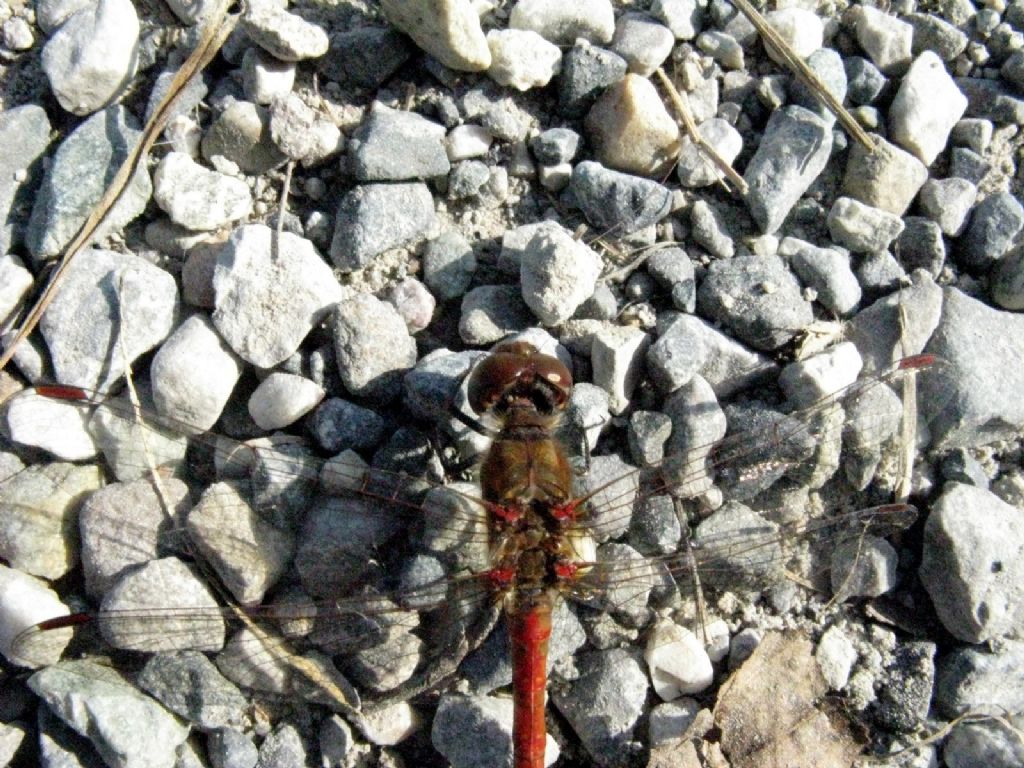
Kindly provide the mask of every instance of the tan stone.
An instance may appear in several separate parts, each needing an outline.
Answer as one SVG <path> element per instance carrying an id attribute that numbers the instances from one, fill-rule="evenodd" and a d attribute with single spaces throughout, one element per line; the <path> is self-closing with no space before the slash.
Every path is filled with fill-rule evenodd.
<path id="1" fill-rule="evenodd" d="M 609 88 L 597 102 L 586 117 L 585 124 L 588 136 L 601 163 L 609 167 L 627 172 L 654 177 L 666 174 L 680 151 L 680 133 L 676 122 L 668 112 L 653 84 L 644 78 L 634 74 L 627 74 L 623 80 Z"/>

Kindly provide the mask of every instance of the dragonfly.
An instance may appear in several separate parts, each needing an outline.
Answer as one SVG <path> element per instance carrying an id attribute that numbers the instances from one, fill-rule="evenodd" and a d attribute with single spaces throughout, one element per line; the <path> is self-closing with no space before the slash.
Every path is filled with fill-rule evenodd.
<path id="1" fill-rule="evenodd" d="M 113 534 L 119 572 L 95 577 L 88 590 L 100 607 L 54 615 L 25 628 L 14 642 L 13 658 L 33 667 L 79 629 L 115 649 L 143 655 L 192 649 L 216 654 L 220 671 L 246 687 L 307 700 L 348 716 L 359 728 L 365 714 L 442 686 L 496 627 L 507 633 L 514 715 L 510 758 L 517 768 L 545 766 L 547 683 L 553 619 L 567 602 L 606 613 L 639 631 L 678 608 L 682 594 L 701 595 L 703 586 L 742 590 L 781 580 L 796 563 L 813 583 L 833 549 L 907 529 L 917 512 L 906 502 L 879 501 L 868 505 L 820 503 L 809 515 L 806 490 L 854 495 L 866 485 L 863 459 L 841 459 L 845 447 L 877 467 L 907 442 L 908 405 L 896 392 L 921 376 L 942 378 L 942 363 L 929 355 L 912 356 L 789 413 L 750 402 L 735 407 L 728 420 L 756 426 L 727 433 L 725 415 L 711 414 L 721 434 L 698 430 L 665 458 L 597 482 L 581 470 L 559 435 L 574 382 L 566 364 L 525 341 L 503 342 L 482 359 L 463 383 L 472 414 L 459 418 L 491 438 L 474 483 L 440 483 L 388 466 L 371 466 L 351 451 L 323 460 L 294 437 L 233 441 L 145 412 L 124 398 L 102 397 L 74 387 L 42 386 L 16 397 L 39 398 L 83 413 L 95 430 L 114 419 L 141 429 L 141 451 L 116 457 L 120 474 L 144 479 L 167 508 L 157 525 L 159 544 L 150 555 L 129 515 Z M 189 511 L 182 467 L 158 469 L 162 452 L 180 445 L 216 476 Z M 671 542 L 644 540 L 636 520 L 653 514 L 675 531 Z M 166 585 L 179 578 L 207 585 L 177 606 L 168 605 Z M 144 574 L 155 569 L 161 590 L 146 592 Z M 747 503 L 774 501 L 756 513 Z M 701 520 L 692 537 L 685 533 L 691 520 Z M 803 504 L 786 501 L 794 491 Z"/>

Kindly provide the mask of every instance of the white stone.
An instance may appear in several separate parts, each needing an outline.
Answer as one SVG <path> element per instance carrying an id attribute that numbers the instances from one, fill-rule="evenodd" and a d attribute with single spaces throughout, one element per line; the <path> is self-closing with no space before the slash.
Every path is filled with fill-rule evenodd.
<path id="1" fill-rule="evenodd" d="M 515 29 L 526 29 L 534 31 L 556 45 L 572 45 L 577 38 L 583 38 L 592 43 L 601 44 L 608 43 L 613 37 L 615 24 L 614 11 L 611 0 L 576 0 L 572 3 L 561 0 L 519 0 L 509 16 L 509 27 Z"/>
<path id="2" fill-rule="evenodd" d="M 16 256 L 12 254 L 2 254 L 0 258 L 0 327 L 5 326 L 24 298 L 33 284 L 33 276 L 24 266 L 23 262 Z"/>
<path id="3" fill-rule="evenodd" d="M 591 361 L 593 369 L 593 383 L 609 393 L 609 410 L 615 415 L 621 415 L 629 405 L 631 396 L 640 378 L 647 349 L 650 344 L 650 337 L 638 328 L 626 326 L 610 326 L 600 330 L 594 337 L 591 347 Z"/>
<path id="4" fill-rule="evenodd" d="M 715 619 L 708 623 L 702 633 L 706 643 L 706 649 L 710 659 L 714 662 L 718 662 L 727 656 L 729 652 L 731 634 L 725 621 L 721 619 Z"/>
<path id="5" fill-rule="evenodd" d="M 951 131 L 967 109 L 968 101 L 946 70 L 942 60 L 932 51 L 926 50 L 918 56 L 903 79 L 888 112 L 890 139 L 915 155 L 926 165 L 930 165 L 946 146 Z"/>
<path id="6" fill-rule="evenodd" d="M 69 628 L 48 631 L 24 639 L 15 646 L 15 641 L 21 632 L 42 621 L 70 614 L 70 610 L 43 581 L 6 566 L 0 564 L 0 651 L 10 663 L 33 668 L 48 666 L 57 662 L 72 637 L 73 630 Z"/>
<path id="7" fill-rule="evenodd" d="M 822 398 L 836 393 L 855 382 L 863 366 L 863 362 L 859 352 L 853 342 L 843 342 L 826 351 L 807 359 L 791 363 L 784 368 L 780 376 L 779 383 L 787 397 L 792 403 L 800 407 L 809 405 Z"/>
<path id="8" fill-rule="evenodd" d="M 699 693 L 711 685 L 713 678 L 713 666 L 700 640 L 690 631 L 670 621 L 663 620 L 656 624 L 649 634 L 644 655 L 655 691 L 662 700 L 670 701 L 684 695 Z"/>
<path id="9" fill-rule="evenodd" d="M 874 64 L 885 74 L 900 74 L 910 64 L 912 52 L 913 26 L 875 7 L 864 5 L 859 5 L 852 9 L 857 41 Z"/>
<path id="10" fill-rule="evenodd" d="M 240 26 L 253 41 L 273 56 L 282 61 L 297 61 L 320 57 L 327 52 L 329 45 L 327 33 L 320 27 L 290 12 L 273 0 L 250 0 L 244 8 Z"/>
<path id="11" fill-rule="evenodd" d="M 412 38 L 419 47 L 449 68 L 461 71 L 473 72 L 486 70 L 491 64 L 490 50 L 480 24 L 479 16 L 469 0 L 381 0 L 381 8 L 390 23 Z"/>
<path id="12" fill-rule="evenodd" d="M 703 20 L 704 4 L 696 2 L 696 0 L 654 0 L 650 9 L 652 15 L 666 24 L 678 40 L 692 40 L 699 33 Z"/>
<path id="13" fill-rule="evenodd" d="M 73 14 L 48 41 L 42 52 L 42 67 L 48 78 L 55 96 L 63 108 L 77 115 L 87 115 L 112 102 L 127 86 L 135 72 L 140 27 L 135 8 L 130 0 L 99 0 L 96 5 L 87 7 Z"/>
<path id="14" fill-rule="evenodd" d="M 488 75 L 500 85 L 513 87 L 520 91 L 546 86 L 560 70 L 561 52 L 557 46 L 549 42 L 535 32 L 528 30 L 507 29 L 488 31 L 487 40 L 491 54 L 491 64 L 487 71 Z"/>
<path id="15" fill-rule="evenodd" d="M 174 222 L 190 230 L 209 231 L 246 217 L 252 210 L 252 196 L 245 181 L 202 167 L 187 154 L 172 151 L 164 157 L 154 174 L 154 199 Z"/>
<path id="16" fill-rule="evenodd" d="M 715 30 L 700 33 L 697 39 L 697 47 L 703 52 L 709 55 L 724 67 L 731 70 L 743 70 L 745 65 L 744 52 L 742 46 L 731 35 Z"/>
<path id="17" fill-rule="evenodd" d="M 627 61 L 629 71 L 647 77 L 651 75 L 663 64 L 670 54 L 675 42 L 675 37 L 669 28 L 657 22 L 650 16 L 640 13 L 624 13 L 617 22 L 611 49 Z"/>
<path id="18" fill-rule="evenodd" d="M 857 659 L 857 653 L 850 639 L 844 631 L 836 626 L 832 626 L 823 635 L 815 652 L 815 656 L 820 670 L 830 690 L 835 691 L 841 690 L 846 686 L 854 664 Z"/>
<path id="19" fill-rule="evenodd" d="M 242 364 L 203 315 L 193 315 L 182 324 L 160 348 L 150 365 L 155 407 L 163 415 L 174 419 L 179 426 L 189 425 L 196 434 L 210 429 L 219 417 L 242 371 Z"/>
<path id="20" fill-rule="evenodd" d="M 39 395 L 33 390 L 26 390 L 10 398 L 4 408 L 5 433 L 12 441 L 21 445 L 40 448 L 65 461 L 82 461 L 97 456 L 98 448 L 88 429 L 88 413 L 77 403 Z"/>
<path id="21" fill-rule="evenodd" d="M 573 167 L 571 163 L 562 163 L 552 166 L 540 166 L 538 174 L 538 180 L 543 187 L 554 192 L 558 192 L 564 189 L 569 183 L 571 179 Z"/>
<path id="22" fill-rule="evenodd" d="M 257 104 L 268 105 L 277 97 L 290 93 L 295 82 L 296 66 L 294 62 L 282 62 L 256 46 L 246 50 L 242 61 L 243 89 L 247 99 Z"/>
<path id="23" fill-rule="evenodd" d="M 463 160 L 486 155 L 493 141 L 493 134 L 485 127 L 473 124 L 465 124 L 454 127 L 447 135 L 445 139 L 445 148 L 449 161 L 453 163 Z"/>
<path id="24" fill-rule="evenodd" d="M 312 380 L 290 373 L 274 372 L 264 379 L 249 398 L 248 405 L 249 412 L 257 426 L 268 431 L 282 428 L 295 422 L 319 404 L 325 395 L 325 390 Z"/>
<path id="25" fill-rule="evenodd" d="M 824 26 L 821 18 L 811 11 L 794 6 L 770 12 L 765 16 L 768 23 L 801 59 L 805 59 L 821 47 L 823 42 Z M 776 63 L 783 64 L 781 57 L 772 46 L 766 46 L 767 53 Z"/>
<path id="26" fill-rule="evenodd" d="M 584 301 L 592 295 L 601 271 L 601 258 L 583 242 L 575 239 L 563 227 L 539 229 L 526 245 L 520 265 L 520 278 L 523 300 L 545 325 L 556 325 L 568 319 Z"/>
<path id="27" fill-rule="evenodd" d="M 363 715 L 360 722 L 360 730 L 363 736 L 373 744 L 380 746 L 392 746 L 400 743 L 417 730 L 422 722 L 422 716 L 406 701 L 401 701 L 381 709 L 376 709 Z"/>

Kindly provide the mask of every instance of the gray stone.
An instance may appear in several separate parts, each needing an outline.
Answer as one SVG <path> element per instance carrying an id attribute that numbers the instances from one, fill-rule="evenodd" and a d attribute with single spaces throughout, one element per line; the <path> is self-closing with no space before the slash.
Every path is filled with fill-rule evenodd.
<path id="1" fill-rule="evenodd" d="M 377 255 L 387 250 L 407 245 L 425 236 L 436 222 L 432 195 L 424 183 L 417 182 L 392 184 L 370 184 L 357 186 L 344 195 L 339 205 L 330 252 L 333 263 L 342 271 L 354 271 L 365 266 Z"/>
<path id="2" fill-rule="evenodd" d="M 461 200 L 475 197 L 481 193 L 490 179 L 490 169 L 483 161 L 471 159 L 455 164 L 452 169 L 448 179 L 448 197 L 453 200 Z"/>
<path id="3" fill-rule="evenodd" d="M 398 395 L 403 374 L 413 367 L 417 358 L 416 342 L 409 333 L 404 321 L 393 306 L 368 294 L 360 293 L 341 301 L 330 321 L 338 367 L 343 384 L 354 395 L 373 398 L 379 402 L 387 402 Z"/>
<path id="4" fill-rule="evenodd" d="M 119 104 L 93 115 L 78 126 L 58 147 L 35 199 L 33 210 L 25 235 L 26 246 L 37 259 L 48 259 L 61 253 L 77 232 L 100 199 L 122 163 L 141 136 L 134 118 Z M 96 234 L 96 240 L 124 226 L 141 214 L 149 200 L 152 190 L 151 180 L 144 165 L 140 165 L 112 212 Z"/>
<path id="5" fill-rule="evenodd" d="M 904 225 L 900 217 L 886 211 L 867 205 L 848 197 L 838 197 L 834 203 L 828 215 L 827 223 L 832 240 L 839 245 L 856 252 L 870 252 L 887 249 L 890 244 L 902 232 Z"/>
<path id="6" fill-rule="evenodd" d="M 210 429 L 220 416 L 241 374 L 243 365 L 213 328 L 212 324 L 201 315 L 193 315 L 170 336 L 155 356 L 151 365 L 151 378 L 154 402 L 159 412 L 181 428 L 200 433 Z"/>
<path id="7" fill-rule="evenodd" d="M 289 93 L 271 102 L 269 113 L 269 125 L 271 138 L 278 149 L 290 158 L 309 166 L 319 164 L 342 149 L 343 139 L 340 129 L 325 116 L 309 107 L 297 94 Z"/>
<path id="8" fill-rule="evenodd" d="M 591 652 L 578 660 L 579 677 L 564 688 L 556 689 L 552 696 L 553 703 L 568 721 L 590 755 L 602 762 L 617 762 L 638 754 L 638 745 L 634 738 L 634 730 L 641 715 L 648 690 L 647 678 L 637 657 L 624 649 L 613 649 L 608 651 Z"/>
<path id="9" fill-rule="evenodd" d="M 758 350 L 775 349 L 788 341 L 813 320 L 811 306 L 804 298 L 796 278 L 777 257 L 740 256 L 729 260 L 713 262 L 698 292 L 698 306 L 702 312 L 731 328 L 736 335 Z"/>
<path id="10" fill-rule="evenodd" d="M 532 313 L 523 300 L 520 286 L 496 285 L 485 285 L 473 289 L 464 295 L 461 306 L 459 329 L 460 337 L 468 344 L 478 345 L 491 344 L 514 332 L 530 327 L 535 321 Z"/>
<path id="11" fill-rule="evenodd" d="M 30 677 L 29 686 L 63 722 L 88 739 L 107 765 L 116 768 L 143 765 L 153 768 L 173 768 L 176 764 L 175 747 L 183 743 L 188 735 L 188 728 L 155 702 L 135 689 L 121 674 L 107 666 L 89 661 L 68 661 L 43 670 Z"/>
<path id="12" fill-rule="evenodd" d="M 175 223 L 192 230 L 215 230 L 249 215 L 252 207 L 252 197 L 248 187 L 243 181 L 202 167 L 187 155 L 179 152 L 169 152 L 161 161 L 154 175 L 154 199 Z"/>
<path id="13" fill-rule="evenodd" d="M 728 33 L 716 30 L 703 31 L 697 38 L 696 42 L 699 49 L 724 67 L 731 70 L 745 70 L 744 50 L 740 42 L 734 37 Z"/>
<path id="14" fill-rule="evenodd" d="M 234 101 L 216 118 L 203 137 L 201 145 L 203 157 L 209 161 L 219 155 L 234 163 L 243 172 L 254 175 L 264 173 L 284 163 L 287 158 L 273 142 L 269 125 L 269 114 L 267 109 L 247 101 Z"/>
<path id="15" fill-rule="evenodd" d="M 250 39 L 280 61 L 294 62 L 321 56 L 328 51 L 328 38 L 326 33 L 321 27 L 285 10 L 282 6 L 270 0 L 257 0 L 248 4 L 241 16 L 240 27 Z"/>
<path id="16" fill-rule="evenodd" d="M 670 247 L 657 250 L 648 257 L 646 264 L 648 273 L 664 288 L 670 290 L 673 304 L 680 311 L 693 313 L 696 303 L 696 282 L 693 264 L 683 249 L 676 247 Z"/>
<path id="17" fill-rule="evenodd" d="M 902 266 L 909 272 L 922 268 L 934 277 L 938 277 L 944 265 L 946 256 L 945 242 L 939 225 L 931 219 L 913 216 L 903 218 L 904 229 L 898 238 L 894 247 Z"/>
<path id="18" fill-rule="evenodd" d="M 643 358 L 650 341 L 649 336 L 638 328 L 626 326 L 607 326 L 595 334 L 591 349 L 591 361 L 593 368 L 593 383 L 606 391 L 609 396 L 609 408 L 613 414 L 620 415 L 628 408 L 632 394 L 640 379 Z"/>
<path id="19" fill-rule="evenodd" d="M 1024 208 L 1014 195 L 1007 192 L 1000 192 L 988 196 L 975 207 L 966 230 L 960 241 L 959 255 L 961 263 L 969 270 L 977 272 L 985 272 L 1001 259 L 1015 238 L 1024 226 Z"/>
<path id="20" fill-rule="evenodd" d="M 842 187 L 842 193 L 867 205 L 882 209 L 898 216 L 902 216 L 928 177 L 927 168 L 915 157 L 879 137 L 872 135 L 875 146 L 874 152 L 869 152 L 858 143 L 854 143 L 850 151 Z"/>
<path id="21" fill-rule="evenodd" d="M 106 391 L 124 375 L 125 368 L 168 337 L 177 319 L 178 301 L 176 285 L 170 274 L 135 255 L 88 248 L 78 254 L 65 274 L 59 291 L 40 322 L 40 330 L 47 344 L 56 377 L 61 383 L 102 391 Z"/>
<path id="22" fill-rule="evenodd" d="M 978 153 L 983 153 L 989 148 L 994 134 L 994 126 L 990 120 L 979 118 L 963 118 L 955 125 L 951 134 L 951 141 L 955 144 L 966 146 Z"/>
<path id="23" fill-rule="evenodd" d="M 492 81 L 487 80 L 466 92 L 461 99 L 460 104 L 464 119 L 478 123 L 495 137 L 505 141 L 514 142 L 522 141 L 537 124 L 536 118 L 526 110 L 502 88 Z"/>
<path id="24" fill-rule="evenodd" d="M 807 242 L 787 236 L 779 245 L 779 255 L 789 258 L 792 268 L 802 281 L 817 292 L 817 301 L 832 312 L 839 316 L 847 316 L 855 310 L 861 299 L 861 288 L 851 268 L 849 255 L 834 249 L 817 247 Z"/>
<path id="25" fill-rule="evenodd" d="M 954 147 L 951 151 L 951 159 L 949 172 L 951 176 L 962 178 L 976 185 L 980 186 L 992 167 L 991 163 L 981 155 L 973 150 L 965 147 Z"/>
<path id="26" fill-rule="evenodd" d="M 566 117 L 575 118 L 584 116 L 607 86 L 619 81 L 625 76 L 628 66 L 625 60 L 616 54 L 580 40 L 563 56 L 562 71 L 558 79 L 559 113 Z"/>
<path id="27" fill-rule="evenodd" d="M 876 597 L 890 591 L 896 584 L 896 570 L 898 563 L 898 555 L 894 548 L 885 539 L 874 536 L 866 536 L 846 542 L 835 548 L 830 563 L 830 575 L 833 594 L 837 601 L 842 602 L 852 597 Z"/>
<path id="28" fill-rule="evenodd" d="M 343 295 L 340 285 L 309 240 L 284 232 L 278 235 L 265 225 L 246 225 L 235 230 L 219 253 L 213 281 L 216 296 L 213 322 L 230 347 L 243 359 L 264 368 L 273 367 L 292 355 L 312 328 L 323 320 Z"/>
<path id="29" fill-rule="evenodd" d="M 707 493 L 713 485 L 707 471 L 707 462 L 712 446 L 724 436 L 726 431 L 726 418 L 710 385 L 702 376 L 698 375 L 667 397 L 662 410 L 672 421 L 672 434 L 666 447 L 666 454 L 669 458 L 661 466 L 667 484 L 675 496 L 682 498 L 695 498 Z"/>
<path id="30" fill-rule="evenodd" d="M 951 62 L 963 53 L 968 43 L 968 36 L 954 25 L 939 15 L 928 13 L 910 13 L 900 17 L 913 27 L 912 53 L 916 56 L 925 51 L 933 51 L 943 62 Z"/>
<path id="31" fill-rule="evenodd" d="M 682 531 L 671 496 L 665 495 L 649 496 L 642 503 L 631 519 L 629 541 L 637 550 L 645 554 L 670 554 L 679 548 Z M 661 447 L 671 430 L 671 423 L 666 415 L 655 412 L 635 412 L 630 421 L 631 433 L 631 445 L 638 445 L 633 453 L 634 459 L 643 466 L 649 466 L 660 459 Z M 647 443 L 657 447 L 652 453 Z M 651 434 L 645 434 L 650 428 Z"/>
<path id="32" fill-rule="evenodd" d="M 940 321 L 943 309 L 942 291 L 926 272 L 918 271 L 913 275 L 912 285 L 894 294 L 882 298 L 858 312 L 848 326 L 846 338 L 855 344 L 863 359 L 865 373 L 879 373 L 900 358 L 922 352 Z"/>
<path id="33" fill-rule="evenodd" d="M 240 731 L 230 727 L 220 727 L 207 737 L 207 753 L 212 764 L 218 768 L 250 768 L 257 765 L 259 758 L 259 752 L 251 737 Z"/>
<path id="34" fill-rule="evenodd" d="M 925 537 L 920 576 L 945 627 L 956 637 L 967 642 L 977 643 L 1008 635 L 1019 636 L 1024 629 L 1024 610 L 1021 592 L 1022 577 L 1020 561 L 1013 556 L 1024 544 L 1024 524 L 1018 510 L 984 489 L 960 484 L 950 484 L 933 508 L 925 527 Z"/>
<path id="35" fill-rule="evenodd" d="M 310 429 L 320 446 L 332 453 L 337 453 L 345 449 L 362 450 L 375 447 L 384 438 L 385 424 L 383 418 L 373 411 L 339 398 L 330 398 L 322 403 L 314 412 L 310 420 Z"/>
<path id="36" fill-rule="evenodd" d="M 819 48 L 807 57 L 806 64 L 823 83 L 840 104 L 846 100 L 848 87 L 847 76 L 842 57 L 833 48 Z M 802 80 L 794 78 L 788 85 L 789 101 L 810 110 L 829 123 L 834 123 L 835 117 L 814 92 L 804 84 Z"/>
<path id="37" fill-rule="evenodd" d="M 780 227 L 792 208 L 825 167 L 831 151 L 832 133 L 827 123 L 810 111 L 798 106 L 787 106 L 772 113 L 760 143 L 743 176 L 750 189 L 746 200 L 752 216 L 763 233 L 772 233 Z"/>
<path id="38" fill-rule="evenodd" d="M 121 612 L 114 621 L 100 622 L 100 628 L 106 641 L 116 648 L 146 652 L 154 652 L 192 649 L 210 651 L 219 650 L 224 643 L 225 623 L 216 601 L 204 582 L 175 556 L 151 561 L 139 568 L 125 571 L 104 597 L 101 607 L 102 611 Z"/>
<path id="39" fill-rule="evenodd" d="M 877 250 L 865 254 L 859 259 L 855 272 L 864 293 L 868 295 L 884 295 L 897 290 L 908 281 L 902 266 L 889 250 Z"/>
<path id="40" fill-rule="evenodd" d="M 161 550 L 166 550 L 171 542 L 169 537 L 170 529 L 181 522 L 191 503 L 186 485 L 177 479 L 166 479 L 161 482 L 161 496 L 157 495 L 150 480 L 146 479 L 127 483 L 113 483 L 90 495 L 79 511 L 79 528 L 81 536 L 81 556 L 87 591 L 93 598 L 100 597 L 116 582 L 125 569 L 155 559 Z M 166 512 L 163 505 L 169 505 Z"/>
<path id="41" fill-rule="evenodd" d="M 51 127 L 45 110 L 33 104 L 27 104 L 0 112 L 0 254 L 5 254 L 21 244 L 34 192 L 38 187 L 43 168 L 41 158 L 49 144 Z M 13 284 L 0 275 L 0 294 L 4 294 Z M 0 324 L 5 320 L 5 295 L 0 300 Z"/>
<path id="42" fill-rule="evenodd" d="M 848 93 L 851 103 L 855 105 L 865 105 L 873 103 L 880 94 L 888 82 L 887 78 L 868 60 L 858 56 L 850 56 L 843 59 L 848 85 Z"/>
<path id="43" fill-rule="evenodd" d="M 226 483 L 217 483 L 208 487 L 194 508 L 187 515 L 187 530 L 189 538 L 202 558 L 217 574 L 220 580 L 241 605 L 253 605 L 261 602 L 267 590 L 274 585 L 291 559 L 294 543 L 292 534 L 273 526 L 251 506 L 239 487 Z"/>
<path id="44" fill-rule="evenodd" d="M 986 119 L 998 124 L 1008 123 L 1020 125 L 1024 123 L 1024 100 L 1013 93 L 997 80 L 971 77 L 959 77 L 954 79 L 957 86 L 968 99 L 967 116 Z"/>
<path id="45" fill-rule="evenodd" d="M 432 725 L 431 740 L 435 749 L 456 768 L 467 768 L 472 765 L 501 765 L 510 763 L 512 759 L 512 728 L 513 708 L 511 699 L 482 696 L 468 696 L 461 694 L 447 694 L 442 696 Z M 557 746 L 549 753 L 557 754 Z M 548 735 L 549 744 L 554 740 Z"/>
<path id="46" fill-rule="evenodd" d="M 8 479 L 0 487 L 0 508 L 3 512 L 0 528 L 0 557 L 12 567 L 29 574 L 52 580 L 63 577 L 77 562 L 79 546 L 77 524 L 78 505 L 86 495 L 98 489 L 101 483 L 97 467 L 93 465 L 78 466 L 64 463 L 32 465 Z"/>
<path id="47" fill-rule="evenodd" d="M 943 746 L 943 758 L 945 763 L 952 768 L 966 768 L 983 765 L 989 768 L 1012 768 L 1024 762 L 1024 749 L 1017 735 L 1024 719 L 1019 715 L 1003 716 L 979 722 L 958 722 L 951 730 Z"/>
<path id="48" fill-rule="evenodd" d="M 407 37 L 390 27 L 362 26 L 351 29 L 340 29 L 331 33 L 329 49 L 316 63 L 317 69 L 329 79 L 343 84 L 350 83 L 374 91 L 396 72 L 412 54 L 413 49 Z"/>
<path id="49" fill-rule="evenodd" d="M 280 723 L 263 741 L 259 750 L 258 765 L 262 768 L 285 768 L 306 765 L 308 760 L 306 745 L 295 726 L 290 723 Z"/>
<path id="50" fill-rule="evenodd" d="M 472 247 L 462 234 L 455 230 L 448 230 L 426 244 L 423 257 L 424 281 L 440 301 L 447 301 L 463 295 L 471 283 L 477 264 Z"/>
<path id="51" fill-rule="evenodd" d="M 529 145 L 534 156 L 540 164 L 555 165 L 569 162 L 574 159 L 580 147 L 581 137 L 576 131 L 562 127 L 547 129 L 531 139 Z"/>
<path id="52" fill-rule="evenodd" d="M 172 711 L 203 729 L 228 729 L 241 726 L 245 721 L 245 713 L 248 706 L 246 699 L 236 686 L 222 676 L 205 655 L 197 651 L 179 651 L 153 655 L 139 673 L 138 684 Z"/>
<path id="53" fill-rule="evenodd" d="M 675 41 L 675 36 L 669 28 L 659 23 L 652 17 L 641 13 L 629 12 L 621 15 L 616 22 L 614 35 L 610 46 L 613 51 L 627 61 L 629 71 L 645 77 L 652 75 L 657 68 L 661 66 L 671 52 Z"/>
<path id="54" fill-rule="evenodd" d="M 992 297 L 996 304 L 1005 309 L 1016 311 L 1024 310 L 1024 247 L 1017 246 L 1004 256 L 996 265 L 992 271 L 990 288 Z"/>
<path id="55" fill-rule="evenodd" d="M 718 168 L 694 142 L 686 135 L 682 140 L 676 171 L 680 184 L 685 187 L 698 188 L 717 183 L 725 176 Z M 711 118 L 701 123 L 697 129 L 703 140 L 713 148 L 724 161 L 731 164 L 739 154 L 743 145 L 742 135 L 727 121 L 720 118 Z"/>
<path id="56" fill-rule="evenodd" d="M 603 231 L 608 231 L 621 236 L 654 224 L 666 216 L 671 208 L 671 193 L 667 188 L 651 180 L 609 169 L 596 162 L 586 161 L 580 163 L 574 168 L 569 188 L 577 204 L 591 224 Z"/>
<path id="57" fill-rule="evenodd" d="M 943 234 L 953 237 L 960 235 L 963 231 L 977 194 L 977 186 L 963 178 L 952 177 L 943 180 L 929 179 L 921 189 L 917 200 L 923 213 L 938 224 Z"/>
<path id="58" fill-rule="evenodd" d="M 721 259 L 729 259 L 735 254 L 735 245 L 727 224 L 726 219 L 717 209 L 703 200 L 695 200 L 690 209 L 691 237 L 699 245 L 703 247 L 714 257 Z"/>
<path id="59" fill-rule="evenodd" d="M 127 0 L 98 0 L 97 4 L 84 7 L 71 15 L 49 39 L 42 51 L 42 67 L 49 81 L 51 89 L 63 108 L 79 116 L 91 114 L 117 99 L 127 87 L 135 73 L 138 58 L 139 22 L 134 5 Z"/>
<path id="60" fill-rule="evenodd" d="M 874 715 L 876 722 L 899 732 L 911 732 L 917 729 L 928 716 L 934 687 L 936 645 L 931 642 L 907 642 L 897 646 L 892 660 L 885 672 L 885 682 L 880 689 Z"/>
<path id="61" fill-rule="evenodd" d="M 1024 642 L 1004 640 L 987 647 L 960 647 L 939 660 L 935 697 L 936 709 L 947 717 L 952 718 L 969 712 L 980 715 L 1002 716 L 1009 712 L 1020 712 L 1024 707 Z"/>
<path id="62" fill-rule="evenodd" d="M 348 149 L 351 167 L 356 178 L 361 181 L 401 181 L 446 176 L 450 168 L 444 144 L 445 130 L 443 126 L 414 113 L 389 108 L 379 102 L 374 102 L 365 119 L 351 137 Z"/>

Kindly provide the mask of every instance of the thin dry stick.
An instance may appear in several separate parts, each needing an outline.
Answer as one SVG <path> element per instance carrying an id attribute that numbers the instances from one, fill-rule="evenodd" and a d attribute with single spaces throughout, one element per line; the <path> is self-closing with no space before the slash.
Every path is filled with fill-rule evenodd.
<path id="1" fill-rule="evenodd" d="M 755 7 L 746 0 L 730 0 L 751 22 L 767 46 L 778 52 L 785 64 L 798 79 L 815 91 L 818 97 L 835 116 L 849 134 L 871 152 L 875 151 L 875 141 L 859 124 L 834 96 L 817 76 L 768 23 Z"/>
<path id="2" fill-rule="evenodd" d="M 707 142 L 700 133 L 691 113 L 685 97 L 675 86 L 660 66 L 656 71 L 660 82 L 666 90 L 685 131 L 690 137 L 694 144 L 712 161 L 737 189 L 741 195 L 746 195 L 748 191 L 748 184 L 717 151 L 714 147 Z"/>
<path id="3" fill-rule="evenodd" d="M 285 177 L 283 184 L 280 200 L 276 230 L 277 236 L 280 237 L 283 229 L 285 215 L 292 177 L 294 165 L 294 160 L 289 160 L 286 166 Z"/>
<path id="4" fill-rule="evenodd" d="M 58 267 L 52 274 L 46 287 L 8 347 L 0 356 L 0 369 L 7 365 L 18 345 L 32 332 L 54 297 L 60 281 L 66 272 L 72 259 L 89 243 L 128 185 L 136 170 L 157 140 L 170 116 L 175 100 L 215 56 L 234 27 L 237 18 L 228 16 L 228 9 L 234 0 L 221 0 L 220 4 L 209 18 L 199 42 L 189 57 L 178 70 L 165 97 L 161 100 L 144 130 L 140 140 L 128 155 L 102 197 L 67 248 Z"/>
<path id="5" fill-rule="evenodd" d="M 917 371 L 908 371 L 908 375 L 903 379 L 902 394 L 903 416 L 901 424 L 900 445 L 900 473 L 894 490 L 896 503 L 905 503 L 909 498 L 912 488 L 913 469 L 916 456 L 917 422 Z M 909 328 L 905 305 L 901 303 L 899 307 L 900 330 Z M 904 337 L 901 332 L 901 342 Z"/>

